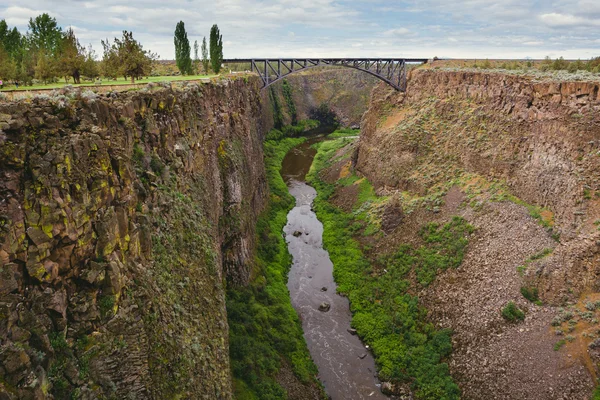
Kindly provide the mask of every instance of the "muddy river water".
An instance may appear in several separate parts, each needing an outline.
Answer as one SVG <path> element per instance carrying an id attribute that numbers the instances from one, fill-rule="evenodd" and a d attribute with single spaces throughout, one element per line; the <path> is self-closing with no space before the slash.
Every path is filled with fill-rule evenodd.
<path id="1" fill-rule="evenodd" d="M 389 399 L 380 392 L 373 359 L 370 353 L 356 336 L 349 331 L 351 316 L 348 299 L 336 294 L 336 286 L 332 274 L 333 266 L 327 251 L 323 249 L 322 240 L 323 226 L 311 208 L 312 203 L 316 195 L 316 190 L 305 183 L 305 178 L 316 152 L 310 145 L 323 138 L 312 138 L 293 149 L 284 158 L 281 173 L 288 186 L 290 193 L 296 198 L 296 206 L 289 212 L 284 230 L 289 251 L 293 257 L 293 265 L 289 274 L 288 287 L 293 305 L 301 319 L 305 338 L 311 355 L 319 370 L 319 378 L 323 383 L 328 394 L 334 400 Z M 330 307 L 328 311 L 319 310 L 321 303 L 327 303 Z"/>

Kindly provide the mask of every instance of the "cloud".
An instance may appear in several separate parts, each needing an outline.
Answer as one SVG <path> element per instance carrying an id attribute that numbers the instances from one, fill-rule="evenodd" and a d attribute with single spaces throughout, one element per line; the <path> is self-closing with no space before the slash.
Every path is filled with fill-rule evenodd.
<path id="1" fill-rule="evenodd" d="M 569 14 L 551 13 L 540 15 L 540 20 L 549 27 L 556 28 L 590 27 L 600 26 L 600 20 L 596 19 L 590 19 L 582 17 Z"/>
<path id="2" fill-rule="evenodd" d="M 8 25 L 22 26 L 27 25 L 30 19 L 35 17 L 41 13 L 45 12 L 52 16 L 57 17 L 58 15 L 54 13 L 49 11 L 43 10 L 41 12 L 35 9 L 17 6 L 10 6 L 5 9 L 1 14 L 0 12 L 0 18 L 5 19 Z"/>
<path id="3" fill-rule="evenodd" d="M 218 23 L 225 42 L 224 54 L 227 58 L 304 56 L 309 57 L 377 57 L 382 56 L 431 57 L 436 56 L 490 58 L 544 57 L 548 55 L 562 55 L 566 58 L 588 58 L 600 54 L 600 29 L 592 29 L 600 26 L 600 0 L 453 0 L 401 0 L 393 2 L 386 0 L 170 0 L 1 0 L 0 17 L 25 33 L 29 18 L 50 10 L 62 27 L 73 27 L 82 44 L 92 43 L 97 52 L 101 52 L 100 39 L 118 37 L 123 29 L 131 30 L 145 48 L 159 53 L 162 59 L 174 58 L 173 34 L 177 21 L 184 20 L 190 42 L 208 36 L 211 24 Z"/>
<path id="4" fill-rule="evenodd" d="M 391 29 L 384 32 L 383 31 L 383 36 L 391 37 L 392 36 L 402 36 L 406 35 L 410 33 L 410 30 L 406 28 L 398 28 L 394 29 Z"/>

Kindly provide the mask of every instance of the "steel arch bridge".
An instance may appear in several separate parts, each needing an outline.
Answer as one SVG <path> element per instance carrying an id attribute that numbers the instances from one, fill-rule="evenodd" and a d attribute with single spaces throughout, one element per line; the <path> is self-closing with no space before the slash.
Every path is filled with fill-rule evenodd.
<path id="1" fill-rule="evenodd" d="M 399 91 L 405 92 L 407 84 L 407 64 L 422 64 L 427 62 L 428 59 L 404 58 L 295 58 L 277 59 L 266 58 L 264 59 L 227 59 L 223 60 L 223 64 L 240 63 L 245 63 L 250 65 L 250 70 L 259 74 L 263 82 L 263 89 L 295 72 L 301 71 L 310 68 L 322 66 L 339 66 L 357 69 L 372 75 L 385 82 Z"/>

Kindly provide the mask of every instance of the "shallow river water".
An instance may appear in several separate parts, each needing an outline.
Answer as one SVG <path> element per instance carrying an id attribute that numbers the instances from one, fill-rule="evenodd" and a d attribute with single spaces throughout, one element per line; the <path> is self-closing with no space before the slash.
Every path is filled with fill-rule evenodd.
<path id="1" fill-rule="evenodd" d="M 288 186 L 290 193 L 296 198 L 296 206 L 289 212 L 284 230 L 289 251 L 293 257 L 293 265 L 289 274 L 288 287 L 293 305 L 300 316 L 306 341 L 311 355 L 319 370 L 319 378 L 323 383 L 328 394 L 334 400 L 389 399 L 380 392 L 379 383 L 375 376 L 374 361 L 370 353 L 356 336 L 349 332 L 351 316 L 348 299 L 336 294 L 336 286 L 332 274 L 333 266 L 327 251 L 323 250 L 322 241 L 323 226 L 311 208 L 312 203 L 316 195 L 316 190 L 305 183 L 305 176 L 309 169 L 316 151 L 309 146 L 322 138 L 313 138 L 291 150 L 284 158 L 281 173 Z M 319 307 L 324 301 L 332 306 L 327 312 L 319 311 Z"/>

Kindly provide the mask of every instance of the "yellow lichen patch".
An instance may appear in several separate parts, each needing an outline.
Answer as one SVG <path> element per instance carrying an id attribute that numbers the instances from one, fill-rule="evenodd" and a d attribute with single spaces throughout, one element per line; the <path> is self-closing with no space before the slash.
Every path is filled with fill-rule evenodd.
<path id="1" fill-rule="evenodd" d="M 218 150 L 218 154 L 220 158 L 224 158 L 227 154 L 226 149 L 226 144 L 225 140 L 221 140 L 219 144 Z"/>
<path id="2" fill-rule="evenodd" d="M 349 161 L 341 167 L 339 175 L 339 179 L 342 179 L 347 177 L 351 175 L 351 161 Z"/>
<path id="3" fill-rule="evenodd" d="M 67 173 L 71 174 L 71 161 L 69 155 L 65 155 L 64 163 L 66 167 L 67 171 Z"/>

